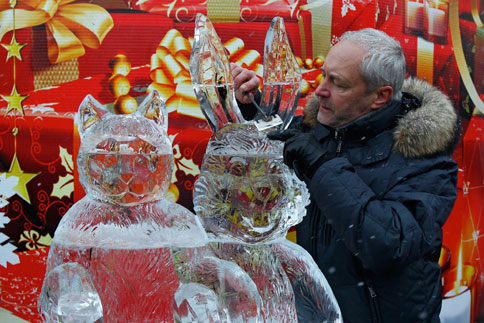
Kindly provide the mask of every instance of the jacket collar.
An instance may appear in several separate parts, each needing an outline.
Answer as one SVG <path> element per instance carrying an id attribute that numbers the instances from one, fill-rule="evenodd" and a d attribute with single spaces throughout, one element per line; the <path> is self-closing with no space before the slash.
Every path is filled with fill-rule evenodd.
<path id="1" fill-rule="evenodd" d="M 407 157 L 417 158 L 443 152 L 451 153 L 459 137 L 460 131 L 460 123 L 456 112 L 447 96 L 439 90 L 426 82 L 415 78 L 407 78 L 402 89 L 404 92 L 401 102 L 394 102 L 359 118 L 346 125 L 335 130 L 319 125 L 316 118 L 319 110 L 319 104 L 317 99 L 310 99 L 305 109 L 303 124 L 314 128 L 318 140 L 335 132 L 344 135 L 345 140 L 365 140 L 374 136 L 387 129 L 393 129 L 393 136 L 394 140 L 393 149 Z"/>
<path id="2" fill-rule="evenodd" d="M 314 126 L 313 131 L 314 136 L 319 140 L 321 140 L 330 135 L 333 136 L 339 136 L 344 137 L 345 141 L 349 141 L 360 140 L 364 141 L 382 132 L 382 131 L 395 125 L 395 120 L 401 109 L 401 103 L 393 101 L 393 102 L 386 105 L 380 109 L 371 112 L 343 126 L 336 129 L 330 128 L 319 123 Z"/>

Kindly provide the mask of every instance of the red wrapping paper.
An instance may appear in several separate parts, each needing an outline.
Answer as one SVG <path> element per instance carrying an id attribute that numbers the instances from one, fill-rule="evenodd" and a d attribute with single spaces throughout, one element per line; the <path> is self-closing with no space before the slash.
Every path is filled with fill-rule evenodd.
<path id="1" fill-rule="evenodd" d="M 45 274 L 45 263 L 49 252 L 49 248 L 44 248 L 18 253 L 20 263 L 15 265 L 8 264 L 6 267 L 0 266 L 0 287 L 1 307 L 9 311 L 14 315 L 23 319 L 31 323 L 41 323 L 42 321 L 37 309 L 37 301 L 43 282 Z"/>
<path id="2" fill-rule="evenodd" d="M 173 27 L 173 21 L 167 18 L 142 12 L 121 13 L 111 12 L 114 23 L 114 27 L 107 35 L 98 49 L 86 48 L 86 54 L 77 58 L 79 78 L 101 74 L 110 73 L 109 61 L 117 54 L 123 54 L 130 58 L 131 66 L 140 66 L 148 64 L 151 55 L 155 50 L 159 41 L 166 32 Z M 44 70 L 48 71 L 52 65 L 47 59 L 47 44 L 45 31 L 43 25 L 15 31 L 17 42 L 28 45 L 21 50 L 22 61 L 16 61 L 16 83 L 19 94 L 34 90 L 34 82 L 33 73 L 40 73 Z M 10 95 L 14 83 L 13 66 L 13 57 L 2 68 L 0 75 L 0 94 Z M 3 37 L 2 43 L 9 43 L 12 31 Z M 0 54 L 0 60 L 6 61 L 6 51 L 2 50 Z"/>
<path id="3" fill-rule="evenodd" d="M 399 16 L 403 16 L 403 6 L 406 0 L 377 0 L 377 7 L 376 28 L 379 29 L 391 16 L 395 15 Z"/>
<path id="4" fill-rule="evenodd" d="M 332 40 L 336 37 L 340 37 L 346 30 L 358 30 L 364 28 L 375 28 L 376 26 L 377 2 L 373 0 L 360 0 L 358 1 L 333 1 L 332 20 L 331 30 L 332 32 Z"/>
<path id="5" fill-rule="evenodd" d="M 167 31 L 174 27 L 171 19 L 141 12 L 131 12 L 129 13 L 110 13 L 114 21 L 114 27 L 106 37 L 99 49 L 89 51 L 83 56 L 79 58 L 79 66 L 80 78 L 99 74 L 110 73 L 109 61 L 117 54 L 123 54 L 129 58 L 132 66 L 141 66 L 149 64 L 150 58 L 152 54 L 156 49 L 160 40 Z"/>

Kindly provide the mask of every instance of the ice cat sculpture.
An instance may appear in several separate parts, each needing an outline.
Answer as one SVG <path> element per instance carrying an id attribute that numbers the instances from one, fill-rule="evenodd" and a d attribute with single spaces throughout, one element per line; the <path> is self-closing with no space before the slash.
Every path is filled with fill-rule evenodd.
<path id="1" fill-rule="evenodd" d="M 172 148 L 167 133 L 167 114 L 165 105 L 159 94 L 154 90 L 132 115 L 113 115 L 89 95 L 81 103 L 76 119 L 81 140 L 77 162 L 80 179 L 87 195 L 72 206 L 64 216 L 55 232 L 47 262 L 46 275 L 38 304 L 43 321 L 49 322 L 158 322 L 191 321 L 189 313 L 195 313 L 200 322 L 221 321 L 228 315 L 237 316 L 237 309 L 226 309 L 238 298 L 249 298 L 254 315 L 258 315 L 260 300 L 254 283 L 236 264 L 213 257 L 206 249 L 199 253 L 196 248 L 207 245 L 207 237 L 198 217 L 182 206 L 164 199 L 172 177 Z M 207 280 L 212 287 L 217 280 L 216 288 L 209 289 Z M 196 276 L 196 281 L 188 280 Z M 184 257 L 179 256 L 182 250 Z"/>
<path id="2" fill-rule="evenodd" d="M 270 129 L 271 119 L 280 120 L 271 127 L 287 127 L 293 117 L 298 99 L 301 76 L 288 42 L 282 19 L 275 17 L 266 36 L 264 59 L 264 84 L 261 107 L 255 121 L 245 121 L 236 103 L 228 58 L 210 20 L 199 13 L 196 17 L 194 42 L 190 60 L 190 71 L 197 98 L 213 133 L 206 150 L 199 177 L 194 185 L 194 199 L 195 211 L 201 218 L 210 240 L 209 249 L 221 259 L 235 262 L 248 273 L 256 285 L 262 301 L 260 322 L 341 322 L 341 314 L 333 294 L 322 273 L 307 252 L 295 244 L 285 239 L 288 229 L 302 220 L 309 197 L 306 187 L 282 161 L 282 143 L 270 141 L 261 129 Z"/>

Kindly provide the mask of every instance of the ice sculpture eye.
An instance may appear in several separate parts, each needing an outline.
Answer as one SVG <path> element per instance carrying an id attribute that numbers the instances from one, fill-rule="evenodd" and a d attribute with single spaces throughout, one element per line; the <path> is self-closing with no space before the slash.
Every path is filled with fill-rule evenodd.
<path id="1" fill-rule="evenodd" d="M 228 165 L 228 172 L 232 175 L 241 177 L 246 175 L 248 166 L 246 161 L 243 159 L 239 157 L 234 157 L 229 160 Z"/>
<path id="2" fill-rule="evenodd" d="M 277 174 L 281 174 L 281 165 L 279 162 L 275 161 L 272 161 L 268 164 L 267 169 L 268 174 L 273 174 L 271 175 Z"/>

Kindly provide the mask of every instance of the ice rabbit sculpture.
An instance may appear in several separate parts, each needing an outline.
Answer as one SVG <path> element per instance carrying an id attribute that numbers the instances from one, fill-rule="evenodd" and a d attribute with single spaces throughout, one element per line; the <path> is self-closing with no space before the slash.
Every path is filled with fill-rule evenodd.
<path id="1" fill-rule="evenodd" d="M 207 244 L 207 237 L 198 217 L 182 206 L 164 199 L 172 177 L 172 148 L 167 133 L 167 114 L 165 105 L 159 94 L 154 90 L 132 115 L 113 115 L 89 95 L 82 102 L 76 117 L 81 141 L 77 162 L 81 182 L 87 194 L 84 198 L 74 204 L 64 216 L 56 230 L 47 261 L 46 275 L 38 304 L 42 319 L 47 322 L 123 322 L 224 321 L 231 312 L 227 307 L 240 298 L 247 298 L 255 316 L 259 313 L 260 299 L 255 286 L 248 276 L 235 264 L 215 258 L 203 248 L 197 253 L 197 248 Z M 191 311 L 197 315 L 187 315 Z"/>
<path id="2" fill-rule="evenodd" d="M 190 59 L 190 71 L 195 92 L 203 112 L 213 132 L 208 144 L 201 168 L 201 173 L 194 186 L 194 204 L 196 213 L 200 216 L 211 242 L 208 248 L 222 259 L 233 261 L 245 270 L 255 283 L 262 299 L 262 310 L 259 322 L 307 322 L 312 321 L 341 322 L 340 311 L 333 294 L 322 273 L 306 251 L 285 239 L 288 229 L 302 220 L 309 197 L 306 187 L 282 161 L 282 143 L 270 141 L 261 129 L 274 129 L 287 127 L 293 118 L 299 95 L 301 76 L 287 39 L 282 18 L 275 17 L 266 36 L 264 59 L 264 84 L 261 107 L 254 122 L 244 121 L 236 102 L 228 58 L 211 22 L 205 15 L 198 14 L 195 23 L 194 43 Z M 272 116 L 275 112 L 280 122 L 271 127 Z"/>

